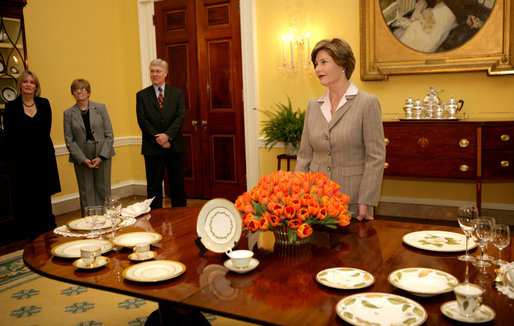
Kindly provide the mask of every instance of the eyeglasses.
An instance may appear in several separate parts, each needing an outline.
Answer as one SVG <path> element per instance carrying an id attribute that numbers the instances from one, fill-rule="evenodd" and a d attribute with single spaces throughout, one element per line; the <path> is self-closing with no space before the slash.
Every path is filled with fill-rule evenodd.
<path id="1" fill-rule="evenodd" d="M 72 91 L 76 93 L 82 92 L 86 92 L 88 91 L 87 88 L 77 88 Z"/>

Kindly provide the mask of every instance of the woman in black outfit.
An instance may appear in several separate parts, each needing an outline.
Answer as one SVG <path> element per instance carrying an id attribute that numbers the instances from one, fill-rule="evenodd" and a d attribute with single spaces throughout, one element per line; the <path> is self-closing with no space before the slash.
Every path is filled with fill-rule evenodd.
<path id="1" fill-rule="evenodd" d="M 52 119 L 51 105 L 46 98 L 39 97 L 41 90 L 39 80 L 33 72 L 27 70 L 22 73 L 17 82 L 18 98 L 6 104 L 5 122 L 7 139 L 14 164 L 15 180 L 15 201 L 19 203 L 16 215 L 20 231 L 31 240 L 56 226 L 51 204 L 51 195 L 61 191 L 54 147 L 50 135 Z"/>

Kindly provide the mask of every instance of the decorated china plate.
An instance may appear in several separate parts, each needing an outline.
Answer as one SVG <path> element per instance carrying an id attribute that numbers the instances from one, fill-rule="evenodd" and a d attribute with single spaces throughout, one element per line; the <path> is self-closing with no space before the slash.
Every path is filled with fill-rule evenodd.
<path id="1" fill-rule="evenodd" d="M 128 233 L 125 233 L 115 237 L 112 241 L 114 245 L 124 247 L 133 247 L 139 243 L 146 243 L 153 244 L 158 242 L 163 238 L 160 234 L 153 232 L 132 232 Z"/>
<path id="2" fill-rule="evenodd" d="M 9 86 L 5 86 L 1 91 L 1 95 L 2 99 L 6 102 L 12 101 L 15 99 L 16 99 L 17 94 L 15 89 Z"/>
<path id="3" fill-rule="evenodd" d="M 89 223 L 87 223 L 86 219 L 82 218 L 81 218 L 70 221 L 67 225 L 71 230 L 84 231 L 90 231 L 91 227 Z M 112 226 L 110 218 L 107 218 L 104 225 L 103 225 L 99 227 L 93 227 L 94 230 L 101 229 L 111 228 Z M 115 223 L 116 225 L 122 220 L 118 219 L 117 218 Z"/>
<path id="4" fill-rule="evenodd" d="M 224 266 L 230 270 L 231 271 L 238 273 L 246 273 L 250 271 L 255 269 L 259 264 L 259 262 L 256 258 L 252 258 L 248 266 L 243 268 L 240 268 L 234 267 L 233 263 L 231 259 L 229 259 L 224 262 Z"/>
<path id="5" fill-rule="evenodd" d="M 130 260 L 137 261 L 143 261 L 147 260 L 152 259 L 157 256 L 157 253 L 154 251 L 149 251 L 144 255 L 138 255 L 135 253 L 129 254 L 128 257 Z"/>
<path id="6" fill-rule="evenodd" d="M 386 293 L 379 293 L 367 292 L 365 293 L 360 293 L 345 297 L 338 302 L 336 306 L 336 311 L 340 318 L 353 325 L 374 325 L 378 326 L 385 325 L 408 325 L 413 326 L 423 324 L 427 318 L 427 312 L 420 304 L 410 299 L 397 295 Z"/>
<path id="7" fill-rule="evenodd" d="M 403 242 L 413 247 L 424 250 L 440 252 L 454 252 L 465 251 L 466 247 L 466 236 L 463 234 L 445 231 L 437 231 L 417 231 L 406 234 L 403 238 Z M 476 243 L 471 239 L 469 238 L 468 249 L 476 248 Z"/>
<path id="8" fill-rule="evenodd" d="M 494 310 L 488 306 L 483 304 L 478 308 L 472 316 L 466 316 L 459 311 L 457 301 L 453 300 L 445 303 L 440 307 L 441 312 L 446 316 L 454 320 L 467 323 L 483 323 L 491 321 L 495 319 L 496 314 Z"/>
<path id="9" fill-rule="evenodd" d="M 85 239 L 83 240 L 78 240 L 66 242 L 55 247 L 50 251 L 55 256 L 65 258 L 78 258 L 81 256 L 80 249 L 85 246 L 94 245 L 100 245 L 102 254 L 110 251 L 114 246 L 108 241 L 97 239 Z"/>
<path id="10" fill-rule="evenodd" d="M 396 287 L 418 296 L 427 297 L 449 292 L 453 290 L 453 287 L 459 283 L 458 279 L 454 276 L 445 272 L 428 268 L 419 268 L 416 267 L 412 268 L 407 268 L 396 270 L 389 274 L 388 279 L 389 282 Z"/>
<path id="11" fill-rule="evenodd" d="M 339 289 L 344 289 L 348 290 L 359 289 L 367 287 L 373 284 L 375 280 L 372 274 L 363 270 L 352 268 L 342 267 L 337 268 L 332 268 L 323 270 L 319 272 L 316 276 L 316 280 L 320 283 L 326 286 Z"/>
<path id="12" fill-rule="evenodd" d="M 219 253 L 223 253 L 234 247 L 234 243 L 238 242 L 241 236 L 242 230 L 242 220 L 239 212 L 231 202 L 225 199 L 218 198 L 208 201 L 202 208 L 198 216 L 197 223 L 197 231 L 202 243 L 208 250 Z"/>
<path id="13" fill-rule="evenodd" d="M 102 267 L 108 264 L 109 262 L 109 257 L 99 256 L 99 258 L 98 256 L 93 264 L 85 264 L 81 257 L 73 262 L 74 266 L 80 269 L 94 269 Z"/>
<path id="14" fill-rule="evenodd" d="M 174 278 L 184 273 L 186 269 L 185 265 L 177 261 L 165 260 L 158 260 L 154 261 L 144 262 L 129 267 L 124 270 L 122 274 L 125 279 L 138 282 L 158 282 Z"/>

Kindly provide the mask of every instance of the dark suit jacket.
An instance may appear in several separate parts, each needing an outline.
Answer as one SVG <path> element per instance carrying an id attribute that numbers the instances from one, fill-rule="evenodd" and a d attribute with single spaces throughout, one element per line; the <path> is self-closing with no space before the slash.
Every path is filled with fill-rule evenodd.
<path id="1" fill-rule="evenodd" d="M 50 136 L 52 120 L 52 115 L 50 103 L 46 98 L 37 97 L 34 99 L 38 113 L 38 127 L 34 129 L 25 124 L 26 118 L 21 97 L 20 95 L 16 99 L 6 104 L 6 118 L 5 122 L 7 139 L 11 154 L 13 158 L 15 171 L 19 176 L 23 176 L 27 179 L 38 179 L 38 184 L 42 184 L 45 189 L 40 189 L 50 194 L 54 194 L 61 191 L 54 146 Z M 24 187 L 30 187 L 35 185 L 25 184 Z"/>
<path id="2" fill-rule="evenodd" d="M 166 151 L 155 141 L 155 135 L 161 133 L 165 133 L 170 139 L 171 146 L 170 151 L 178 153 L 185 151 L 185 145 L 182 133 L 182 128 L 185 117 L 185 105 L 183 92 L 179 89 L 165 84 L 163 110 L 160 110 L 153 84 L 137 93 L 136 97 L 137 105 L 137 115 L 138 123 L 142 131 L 142 148 L 141 153 L 144 155 L 158 155 Z"/>

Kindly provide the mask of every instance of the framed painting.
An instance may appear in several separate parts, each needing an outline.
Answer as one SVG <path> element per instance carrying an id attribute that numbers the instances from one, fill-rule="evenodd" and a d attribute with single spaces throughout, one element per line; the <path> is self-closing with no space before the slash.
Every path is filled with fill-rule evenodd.
<path id="1" fill-rule="evenodd" d="M 388 75 L 472 71 L 487 71 L 488 75 L 501 75 L 514 74 L 514 64 L 513 60 L 514 40 L 513 36 L 514 24 L 513 10 L 511 0 L 360 0 L 361 42 L 361 80 L 386 80 Z"/>

